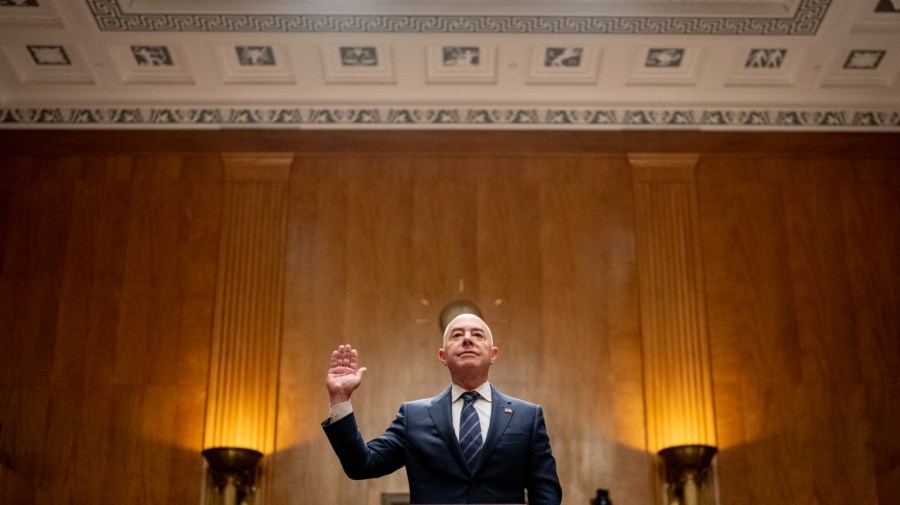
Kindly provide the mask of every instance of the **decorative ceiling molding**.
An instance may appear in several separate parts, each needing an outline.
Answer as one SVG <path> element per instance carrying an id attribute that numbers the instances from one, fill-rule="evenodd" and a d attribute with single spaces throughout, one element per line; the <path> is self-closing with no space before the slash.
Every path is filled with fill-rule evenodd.
<path id="1" fill-rule="evenodd" d="M 698 35 L 815 36 L 833 0 L 802 0 L 791 17 L 706 17 L 688 16 L 680 17 L 593 16 L 463 15 L 362 15 L 298 14 L 134 13 L 125 11 L 120 4 L 121 0 L 86 0 L 100 31 L 153 32 L 278 32 L 301 33 L 467 33 L 654 35 Z"/>
<path id="2" fill-rule="evenodd" d="M 900 18 L 876 0 L 448 0 L 439 3 L 413 0 L 200 0 L 0 0 L 0 129 L 214 129 L 247 128 L 300 129 L 587 130 L 900 131 Z"/>
<path id="3" fill-rule="evenodd" d="M 324 128 L 380 128 L 391 127 L 433 129 L 437 128 L 498 129 L 561 128 L 593 130 L 649 129 L 757 130 L 762 131 L 781 130 L 804 131 L 822 130 L 895 131 L 900 127 L 900 110 L 812 110 L 808 109 L 676 108 L 543 108 L 361 107 L 259 108 L 237 107 L 166 107 L 60 108 L 0 108 L 0 128 L 47 127 L 77 128 L 81 127 L 200 128 L 257 127 L 261 128 L 282 127 L 307 129 Z"/>

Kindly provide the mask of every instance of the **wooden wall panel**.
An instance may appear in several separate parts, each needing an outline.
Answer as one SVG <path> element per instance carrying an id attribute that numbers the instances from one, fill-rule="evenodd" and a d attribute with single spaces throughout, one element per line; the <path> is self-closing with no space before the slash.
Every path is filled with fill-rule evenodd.
<path id="1" fill-rule="evenodd" d="M 64 275 L 60 293 L 59 322 L 58 333 L 66 338 L 60 338 L 54 347 L 54 357 L 50 380 L 51 384 L 81 390 L 97 385 L 111 384 L 114 370 L 108 364 L 115 362 L 116 328 L 119 321 L 118 298 L 124 277 L 125 249 L 121 246 L 127 243 L 127 235 L 132 182 L 127 172 L 130 168 L 130 159 L 110 159 L 110 165 L 123 165 L 124 174 L 107 179 L 102 176 L 106 167 L 106 160 L 102 158 L 84 159 L 84 170 L 93 177 L 85 177 L 75 185 L 63 268 Z M 88 357 L 84 356 L 84 349 L 93 350 Z"/>
<path id="2" fill-rule="evenodd" d="M 721 492 L 731 495 L 730 503 L 891 502 L 885 491 L 895 489 L 897 467 L 886 460 L 899 455 L 896 434 L 886 433 L 881 415 L 897 412 L 893 402 L 885 402 L 886 391 L 894 391 L 900 378 L 896 357 L 898 341 L 896 303 L 897 299 L 898 183 L 880 169 L 857 171 L 841 160 L 747 159 L 709 159 L 704 166 L 700 195 L 704 231 L 718 424 L 722 451 L 718 464 Z M 879 184 L 860 181 L 880 177 Z"/>
<path id="3" fill-rule="evenodd" d="M 3 333 L 3 375 L 0 420 L 4 424 L 2 449 L 16 475 L 34 487 L 35 503 L 158 503 L 199 501 L 202 460 L 198 456 L 201 447 L 212 294 L 215 266 L 219 205 L 204 204 L 217 198 L 221 167 L 202 157 L 97 157 L 13 160 L 16 171 L 10 213 L 0 290 L 4 291 Z"/>
<path id="4" fill-rule="evenodd" d="M 874 476 L 879 503 L 888 503 L 900 494 L 900 466 L 896 463 L 900 450 L 900 434 L 893 421 L 900 418 L 900 377 L 900 288 L 900 256 L 897 252 L 900 234 L 900 187 L 896 181 L 874 180 L 866 175 L 878 173 L 878 166 L 859 167 L 855 172 L 860 183 L 842 188 L 840 201 L 845 233 L 845 244 L 854 311 L 853 318 L 859 341 L 860 370 L 865 401 L 863 406 L 868 434 L 867 444 L 871 449 L 871 470 Z M 880 167 L 890 166 L 884 162 Z"/>
<path id="5" fill-rule="evenodd" d="M 327 395 L 323 394 L 324 368 L 318 357 L 329 355 L 332 342 L 315 335 L 338 335 L 344 316 L 344 305 L 334 301 L 344 299 L 346 291 L 344 277 L 347 193 L 340 167 L 326 159 L 302 164 L 302 171 L 295 162 L 289 185 L 287 242 L 285 260 L 285 299 L 276 448 L 271 460 L 270 489 L 275 496 L 296 496 L 311 493 L 324 503 L 339 503 L 338 496 L 344 486 L 321 485 L 340 481 L 341 469 L 321 464 L 321 455 L 329 450 L 327 441 L 322 439 L 319 424 L 327 415 Z"/>
<path id="6" fill-rule="evenodd" d="M 554 449 L 568 503 L 587 503 L 597 488 L 613 489 L 613 497 L 620 502 L 648 502 L 652 499 L 646 477 L 648 460 L 646 452 L 641 389 L 640 342 L 633 222 L 633 195 L 630 188 L 630 171 L 622 159 L 602 157 L 544 159 L 540 170 L 555 176 L 534 180 L 541 189 L 541 300 L 541 331 L 530 333 L 538 358 L 537 375 L 526 374 L 518 392 L 525 398 L 534 397 L 544 405 L 555 437 Z M 516 307 L 508 307 L 510 319 L 516 318 Z"/>
<path id="7" fill-rule="evenodd" d="M 598 486 L 610 488 L 615 503 L 654 504 L 645 431 L 633 189 L 623 146 L 640 151 L 633 141 L 578 136 L 571 155 L 562 144 L 543 148 L 519 140 L 496 144 L 471 133 L 415 148 L 415 140 L 379 144 L 384 135 L 365 134 L 362 145 L 335 133 L 320 133 L 298 146 L 289 181 L 284 317 L 275 451 L 267 467 L 267 503 L 377 503 L 380 492 L 405 490 L 404 472 L 373 482 L 346 480 L 318 425 L 328 412 L 323 376 L 329 353 L 340 341 L 357 344 L 370 371 L 355 399 L 365 436 L 381 434 L 403 400 L 436 394 L 448 381 L 436 355 L 440 337 L 436 321 L 441 305 L 460 295 L 479 302 L 496 331 L 501 354 L 492 377 L 498 388 L 543 404 L 569 505 L 585 504 Z M 196 154 L 166 150 L 160 133 L 149 152 L 109 142 L 55 153 L 4 151 L 0 187 L 0 460 L 16 477 L 0 477 L 0 496 L 24 497 L 26 503 L 200 503 L 204 480 L 201 454 L 223 195 L 221 155 L 235 135 L 224 132 L 217 143 L 167 136 Z M 900 378 L 900 229 L 899 154 L 883 147 L 880 158 L 866 158 L 870 148 L 812 150 L 822 138 L 801 139 L 802 156 L 787 151 L 788 139 L 768 139 L 775 151 L 738 145 L 736 136 L 720 143 L 671 134 L 650 144 L 699 152 L 698 197 L 718 440 L 722 449 L 716 467 L 721 502 L 800 504 L 838 501 L 888 504 L 900 493 L 900 440 L 896 426 Z M 286 135 L 275 135 L 272 145 L 286 151 Z"/>
<path id="8" fill-rule="evenodd" d="M 66 158 L 30 158 L 13 160 L 3 165 L 15 171 L 14 192 L 11 196 L 9 215 L 10 226 L 5 242 L 2 289 L 3 321 L 0 327 L 5 337 L 0 372 L 4 384 L 49 383 L 52 367 L 52 357 L 46 353 L 53 348 L 57 339 L 57 313 L 59 309 L 59 292 L 63 277 L 63 253 L 67 239 L 73 194 L 78 167 L 66 169 L 74 161 Z"/>

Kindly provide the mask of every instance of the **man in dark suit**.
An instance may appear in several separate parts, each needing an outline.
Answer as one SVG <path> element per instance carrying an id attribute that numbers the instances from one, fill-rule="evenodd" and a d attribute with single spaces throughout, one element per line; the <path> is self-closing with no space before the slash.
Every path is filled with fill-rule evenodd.
<path id="1" fill-rule="evenodd" d="M 560 505 L 562 494 L 541 408 L 537 405 L 504 395 L 487 382 L 489 370 L 499 353 L 487 324 L 479 316 L 463 314 L 453 319 L 446 328 L 439 357 L 450 373 L 452 385 L 435 397 L 402 404 L 396 418 L 384 434 L 366 443 L 359 432 L 349 399 L 359 385 L 366 369 L 358 365 L 358 352 L 349 345 L 341 345 L 333 352 L 326 380 L 331 404 L 331 417 L 322 423 L 325 432 L 347 475 L 354 480 L 384 476 L 406 466 L 410 489 L 410 501 L 414 504 L 499 504 L 525 503 L 525 491 L 530 505 Z"/>

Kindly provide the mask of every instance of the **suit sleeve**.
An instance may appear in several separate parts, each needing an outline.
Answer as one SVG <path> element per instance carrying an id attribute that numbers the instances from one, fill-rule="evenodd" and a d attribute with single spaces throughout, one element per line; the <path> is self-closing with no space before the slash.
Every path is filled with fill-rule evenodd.
<path id="1" fill-rule="evenodd" d="M 528 493 L 528 500 L 530 505 L 559 505 L 562 500 L 562 491 L 557 473 L 556 464 L 551 449 L 542 410 L 538 405 L 533 428 L 532 441 L 529 454 L 529 474 L 526 486 Z"/>
<path id="2" fill-rule="evenodd" d="M 403 405 L 394 420 L 384 434 L 365 444 L 355 419 L 355 414 L 351 414 L 333 423 L 327 420 L 321 424 L 347 476 L 355 480 L 374 478 L 389 474 L 404 466 L 406 424 L 405 405 Z"/>

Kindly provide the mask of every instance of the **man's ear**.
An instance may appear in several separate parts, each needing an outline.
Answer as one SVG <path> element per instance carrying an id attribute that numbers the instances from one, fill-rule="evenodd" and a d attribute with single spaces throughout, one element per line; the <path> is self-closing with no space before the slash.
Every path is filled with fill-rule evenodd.
<path id="1" fill-rule="evenodd" d="M 445 353 L 443 348 L 441 348 L 438 350 L 438 354 L 442 364 L 446 366 L 447 364 L 445 357 Z"/>
<path id="2" fill-rule="evenodd" d="M 493 363 L 497 358 L 499 354 L 499 348 L 497 347 L 492 347 L 491 352 L 491 363 Z"/>

